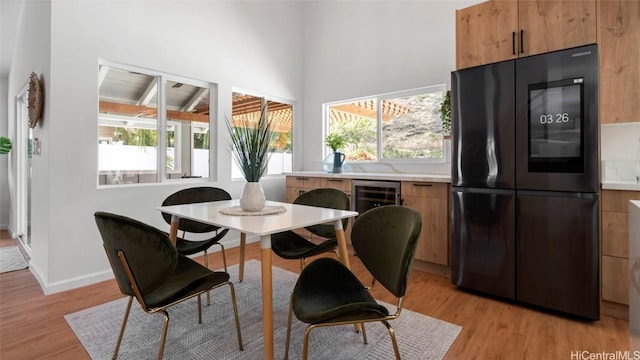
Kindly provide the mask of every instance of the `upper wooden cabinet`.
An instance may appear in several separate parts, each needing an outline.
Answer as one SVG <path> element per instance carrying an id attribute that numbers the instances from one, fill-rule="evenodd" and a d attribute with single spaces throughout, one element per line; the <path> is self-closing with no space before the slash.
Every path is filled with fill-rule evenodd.
<path id="1" fill-rule="evenodd" d="M 640 120 L 640 66 L 640 1 L 616 0 L 607 0 L 598 2 L 598 46 L 600 66 L 600 104 L 600 123 L 615 123 L 635 121 Z"/>
<path id="2" fill-rule="evenodd" d="M 560 0 L 556 1 L 542 0 L 492 0 L 456 11 L 456 36 L 457 68 L 461 69 L 506 60 L 589 44 L 596 43 L 596 0 Z"/>

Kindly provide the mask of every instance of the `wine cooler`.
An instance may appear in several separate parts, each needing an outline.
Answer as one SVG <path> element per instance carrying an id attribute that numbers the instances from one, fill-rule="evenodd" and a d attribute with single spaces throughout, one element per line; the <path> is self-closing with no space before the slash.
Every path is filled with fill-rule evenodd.
<path id="1" fill-rule="evenodd" d="M 388 181 L 352 180 L 352 210 L 361 214 L 372 208 L 388 205 L 400 205 L 400 182 Z"/>

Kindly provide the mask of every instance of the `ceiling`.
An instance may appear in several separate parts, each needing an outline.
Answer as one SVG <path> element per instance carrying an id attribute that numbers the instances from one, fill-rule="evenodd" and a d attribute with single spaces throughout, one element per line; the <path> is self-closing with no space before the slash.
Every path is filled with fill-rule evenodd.
<path id="1" fill-rule="evenodd" d="M 98 82 L 100 103 L 99 112 L 112 117 L 117 116 L 121 117 L 123 121 L 134 119 L 151 119 L 157 117 L 158 83 L 156 76 L 125 70 L 103 65 L 98 71 Z M 209 97 L 209 89 L 202 87 L 168 80 L 164 89 L 164 95 L 168 119 L 178 121 L 184 121 L 208 123 L 210 110 Z M 247 119 L 251 123 L 258 120 L 262 106 L 262 98 L 246 94 L 234 93 L 232 99 L 232 115 L 234 126 Z M 275 131 L 282 132 L 290 132 L 292 127 L 292 105 L 273 101 L 268 101 L 269 117 L 273 122 Z"/>

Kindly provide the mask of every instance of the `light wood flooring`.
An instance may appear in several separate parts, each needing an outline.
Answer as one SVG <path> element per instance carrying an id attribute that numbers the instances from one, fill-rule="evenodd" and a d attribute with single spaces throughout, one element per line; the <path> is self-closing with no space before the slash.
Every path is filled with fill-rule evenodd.
<path id="1" fill-rule="evenodd" d="M 462 326 L 462 330 L 444 359 L 575 359 L 571 351 L 587 351 L 593 353 L 612 352 L 629 349 L 628 322 L 604 316 L 600 321 L 592 322 L 575 319 L 461 291 L 451 284 L 450 279 L 414 270 L 411 277 L 404 307 L 423 314 Z M 29 269 L 0 274 L 0 360 L 40 359 L 89 359 L 88 355 L 64 319 L 64 315 L 117 299 L 122 297 L 114 281 L 110 280 L 82 288 L 45 296 Z M 273 255 L 273 265 L 292 271 L 298 271 L 300 263 L 281 259 Z M 366 271 L 356 257 L 351 257 L 353 271 L 362 279 L 366 278 Z M 247 246 L 247 258 L 260 259 L 259 245 L 255 243 Z M 239 248 L 227 249 L 227 260 L 232 264 L 238 263 Z M 4 231 L 0 231 L 0 246 L 10 246 L 16 243 Z M 394 299 L 380 287 L 374 293 L 376 298 L 393 303 Z M 210 254 L 210 265 L 222 267 L 220 254 Z M 113 314 L 119 317 L 123 314 Z"/>

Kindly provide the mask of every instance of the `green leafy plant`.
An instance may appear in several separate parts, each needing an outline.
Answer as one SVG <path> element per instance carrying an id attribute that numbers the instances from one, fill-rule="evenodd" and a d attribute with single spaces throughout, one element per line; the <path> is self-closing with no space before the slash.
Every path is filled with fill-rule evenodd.
<path id="1" fill-rule="evenodd" d="M 440 111 L 440 117 L 442 121 L 442 128 L 443 134 L 448 135 L 451 131 L 451 99 L 450 101 L 451 92 L 452 91 L 448 90 L 445 95 L 441 104 Z"/>
<path id="2" fill-rule="evenodd" d="M 346 142 L 344 137 L 336 132 L 332 132 L 334 133 L 331 133 L 325 137 L 325 142 L 327 146 L 331 148 L 333 152 L 335 152 L 339 149 L 345 146 Z"/>
<path id="3" fill-rule="evenodd" d="M 272 129 L 272 121 L 268 117 L 266 105 L 261 110 L 259 119 L 253 122 L 247 117 L 243 117 L 234 125 L 231 120 L 227 116 L 226 124 L 232 140 L 233 148 L 232 154 L 241 171 L 248 182 L 258 182 L 266 172 L 269 159 L 269 147 L 270 141 L 274 133 Z"/>
<path id="4" fill-rule="evenodd" d="M 10 139 L 5 137 L 0 137 L 0 154 L 5 154 L 9 153 L 12 148 L 12 143 Z"/>

